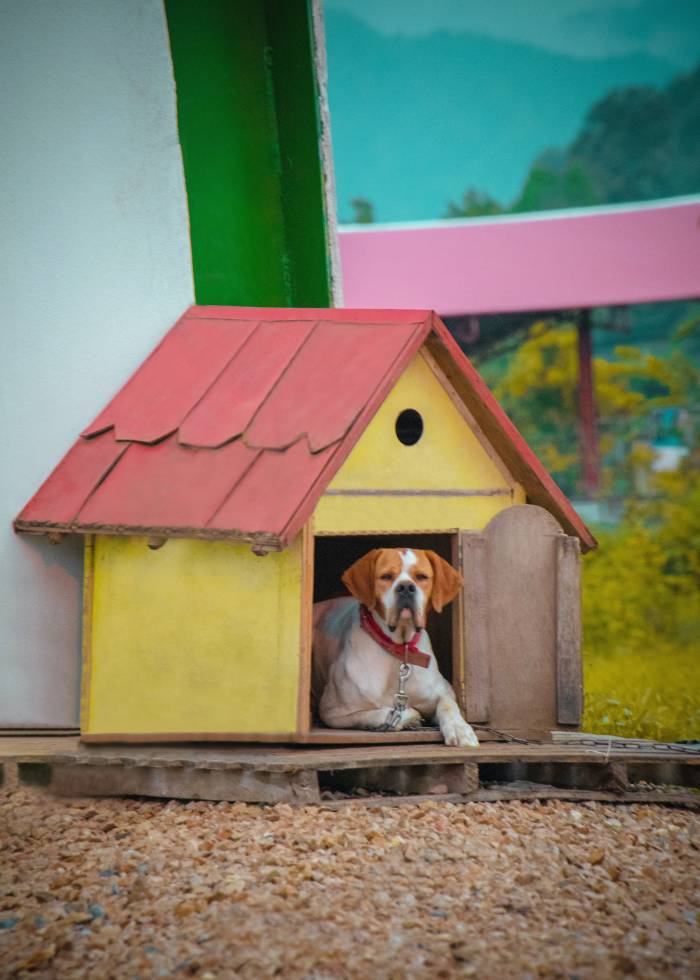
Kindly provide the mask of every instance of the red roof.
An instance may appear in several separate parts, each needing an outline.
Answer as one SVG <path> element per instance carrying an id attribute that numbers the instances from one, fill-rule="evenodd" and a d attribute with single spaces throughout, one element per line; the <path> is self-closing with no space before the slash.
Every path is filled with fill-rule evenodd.
<path id="1" fill-rule="evenodd" d="M 585 550 L 596 543 L 564 495 L 543 468 L 435 314 L 428 311 L 193 307 L 176 323 L 156 349 L 84 432 L 15 521 L 15 529 L 191 536 L 247 540 L 272 548 L 286 547 L 312 513 L 321 495 L 420 346 L 426 343 L 518 481 L 523 484 L 530 500 L 551 510 L 569 533 L 579 535 Z"/>

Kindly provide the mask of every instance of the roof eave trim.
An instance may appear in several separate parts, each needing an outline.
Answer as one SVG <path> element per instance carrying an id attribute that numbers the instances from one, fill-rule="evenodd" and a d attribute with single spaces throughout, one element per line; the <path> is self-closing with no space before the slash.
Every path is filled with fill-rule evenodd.
<path id="1" fill-rule="evenodd" d="M 98 534 L 124 537 L 125 536 L 176 538 L 229 541 L 246 544 L 268 551 L 280 551 L 286 547 L 279 535 L 263 531 L 249 532 L 237 530 L 174 526 L 118 525 L 86 524 L 28 521 L 18 519 L 13 522 L 14 530 L 19 533 L 38 534 L 55 533 L 85 535 Z"/>

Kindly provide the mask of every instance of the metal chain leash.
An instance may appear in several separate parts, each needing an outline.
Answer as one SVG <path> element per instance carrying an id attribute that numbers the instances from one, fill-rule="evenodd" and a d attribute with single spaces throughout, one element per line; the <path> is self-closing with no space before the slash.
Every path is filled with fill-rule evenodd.
<path id="1" fill-rule="evenodd" d="M 404 661 L 399 668 L 397 691 L 394 697 L 392 709 L 385 723 L 381 726 L 379 730 L 384 731 L 395 731 L 401 722 L 403 713 L 407 706 L 408 700 L 408 696 L 405 689 L 406 682 L 412 671 L 412 667 L 407 663 L 408 649 L 408 643 L 404 643 Z"/>
<path id="2" fill-rule="evenodd" d="M 613 737 L 609 738 L 603 735 L 596 737 L 587 737 L 572 739 L 558 739 L 552 743 L 537 739 L 523 739 L 497 729 L 483 725 L 473 724 L 474 729 L 495 735 L 507 742 L 526 745 L 555 745 L 593 747 L 613 747 L 625 750 L 647 750 L 694 755 L 700 754 L 700 743 L 690 744 L 658 742 L 647 742 L 643 740 L 624 740 Z"/>

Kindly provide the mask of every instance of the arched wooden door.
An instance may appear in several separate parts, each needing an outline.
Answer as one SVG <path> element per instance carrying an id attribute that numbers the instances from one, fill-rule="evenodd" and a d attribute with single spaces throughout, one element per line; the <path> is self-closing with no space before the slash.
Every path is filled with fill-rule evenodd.
<path id="1" fill-rule="evenodd" d="M 520 504 L 503 511 L 493 518 L 482 532 L 461 534 L 462 567 L 465 580 L 463 600 L 464 643 L 464 704 L 468 720 L 508 732 L 545 733 L 559 725 L 578 726 L 582 710 L 579 540 L 565 534 L 553 516 L 540 507 Z"/>

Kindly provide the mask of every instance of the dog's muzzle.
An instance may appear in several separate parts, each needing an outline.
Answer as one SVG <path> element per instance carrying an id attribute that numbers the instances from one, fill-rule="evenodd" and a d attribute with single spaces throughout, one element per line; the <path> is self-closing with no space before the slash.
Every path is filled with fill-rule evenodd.
<path id="1" fill-rule="evenodd" d="M 416 586 L 411 582 L 400 582 L 396 587 L 396 603 L 399 611 L 406 608 L 414 613 L 416 606 Z"/>
<path id="2" fill-rule="evenodd" d="M 401 582 L 397 584 L 395 592 L 395 613 L 396 619 L 392 630 L 397 628 L 401 623 L 404 629 L 410 628 L 413 629 L 417 624 L 417 592 L 415 584 L 411 582 Z"/>

